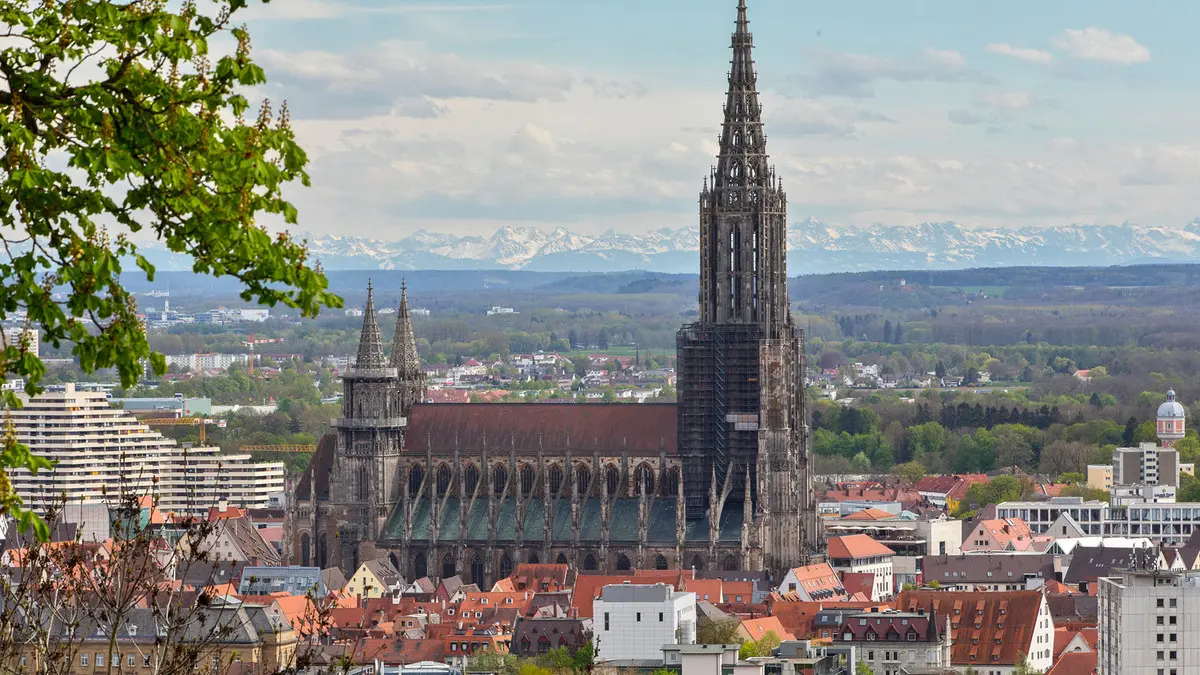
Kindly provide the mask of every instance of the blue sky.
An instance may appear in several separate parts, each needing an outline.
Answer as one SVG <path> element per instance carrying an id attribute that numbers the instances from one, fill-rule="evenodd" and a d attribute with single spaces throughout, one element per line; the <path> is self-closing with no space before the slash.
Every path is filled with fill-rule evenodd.
<path id="1" fill-rule="evenodd" d="M 247 12 L 257 57 L 272 81 L 263 94 L 288 101 L 301 140 L 311 153 L 314 187 L 295 193 L 305 230 L 396 239 L 422 228 L 486 234 L 502 225 L 562 226 L 588 232 L 694 226 L 696 192 L 715 151 L 736 0 L 499 0 L 495 2 L 278 0 Z M 811 216 L 838 226 L 952 220 L 969 225 L 1014 227 L 1128 221 L 1177 227 L 1200 215 L 1194 189 L 1200 182 L 1199 65 L 1191 27 L 1200 22 L 1200 3 L 1083 1 L 976 3 L 952 2 L 749 0 L 770 150 L 788 189 L 792 221 Z"/>

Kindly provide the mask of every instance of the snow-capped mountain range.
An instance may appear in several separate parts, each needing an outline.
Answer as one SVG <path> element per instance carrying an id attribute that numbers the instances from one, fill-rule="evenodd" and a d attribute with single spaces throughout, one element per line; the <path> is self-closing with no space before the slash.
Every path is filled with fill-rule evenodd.
<path id="1" fill-rule="evenodd" d="M 878 225 L 852 228 L 834 227 L 810 218 L 789 227 L 788 269 L 791 274 L 843 272 L 886 269 L 909 270 L 1033 265 L 1044 266 L 1097 266 L 1135 263 L 1200 261 L 1200 218 L 1182 227 L 1143 226 L 1138 224 L 1049 226 L 1016 229 L 968 227 L 951 222 L 927 223 L 916 226 Z M 535 227 L 503 227 L 488 237 L 418 231 L 399 240 L 378 240 L 346 236 L 309 236 L 310 252 L 329 270 L 410 269 L 503 269 L 551 272 L 606 272 L 642 269 L 670 273 L 695 273 L 698 269 L 698 235 L 695 228 L 657 229 L 639 233 L 580 234 L 561 227 L 546 232 Z M 166 251 L 148 251 L 151 259 L 163 269 L 181 269 Z"/>

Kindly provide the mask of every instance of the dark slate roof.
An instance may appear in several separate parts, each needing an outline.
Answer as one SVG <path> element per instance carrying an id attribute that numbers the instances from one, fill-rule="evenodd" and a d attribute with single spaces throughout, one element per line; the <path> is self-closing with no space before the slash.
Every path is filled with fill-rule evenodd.
<path id="1" fill-rule="evenodd" d="M 1098 618 L 1098 597 L 1081 593 L 1075 593 L 1064 595 L 1047 595 L 1047 602 L 1052 616 L 1056 623 L 1076 621 L 1095 622 Z"/>
<path id="2" fill-rule="evenodd" d="M 1054 555 L 1045 554 L 986 553 L 986 554 L 925 556 L 922 561 L 924 577 L 927 581 L 935 580 L 942 584 L 1003 584 L 1020 583 L 1027 574 L 1047 580 L 1055 580 Z"/>
<path id="3" fill-rule="evenodd" d="M 632 453 L 657 454 L 663 449 L 673 455 L 677 448 L 676 409 L 675 404 L 580 404 L 556 405 L 488 403 L 489 404 L 417 404 L 411 411 L 405 436 L 405 452 L 423 453 L 428 449 L 435 453 L 453 453 L 456 446 L 464 453 L 480 453 L 486 447 L 490 453 L 506 453 L 514 447 L 518 453 L 536 452 L 539 447 L 559 454 L 569 447 L 583 455 L 597 450 L 611 454 L 627 450 Z"/>
<path id="4" fill-rule="evenodd" d="M 327 433 L 320 441 L 316 450 L 313 455 L 307 468 L 295 488 L 295 498 L 299 501 L 305 501 L 313 499 L 315 486 L 315 496 L 318 501 L 327 500 L 329 495 L 329 481 L 336 442 L 336 435 Z"/>
<path id="5" fill-rule="evenodd" d="M 1064 583 L 1070 584 L 1089 583 L 1094 582 L 1100 577 L 1112 575 L 1114 569 L 1134 568 L 1139 569 L 1148 569 L 1157 558 L 1157 550 L 1145 548 L 1136 549 L 1130 548 L 1077 546 L 1073 551 L 1070 565 L 1064 575 Z"/>
<path id="6" fill-rule="evenodd" d="M 611 501 L 610 528 L 610 542 L 638 542 L 638 498 L 618 498 Z M 676 501 L 672 500 L 654 500 L 650 506 L 647 540 L 651 543 L 674 544 L 676 536 Z M 597 498 L 580 499 L 581 523 L 580 542 L 601 542 L 601 500 Z M 467 513 L 465 540 L 471 542 L 486 542 L 488 538 L 488 500 L 478 498 Z M 572 542 L 571 500 L 561 499 L 551 503 L 553 514 L 551 520 L 552 541 L 562 543 Z M 516 500 L 509 498 L 499 503 L 495 541 L 500 543 L 516 541 Z M 545 503 L 540 499 L 530 502 L 526 508 L 523 537 L 526 542 L 541 541 L 545 528 L 544 513 Z M 442 542 L 458 540 L 460 526 L 458 498 L 446 498 L 441 515 L 439 538 Z M 743 516 L 741 508 L 724 510 L 720 519 L 719 540 L 723 542 L 740 542 Z M 416 504 L 412 533 L 412 541 L 428 541 L 431 536 L 431 504 L 427 498 Z M 403 503 L 391 514 L 380 539 L 386 541 L 400 541 L 403 530 Z M 685 541 L 698 542 L 708 541 L 709 527 L 707 517 L 686 522 Z"/>
<path id="7" fill-rule="evenodd" d="M 890 612 L 888 613 L 861 613 L 848 616 L 835 635 L 835 641 L 921 642 L 938 642 L 940 637 L 937 625 L 938 615 L 932 612 L 928 614 L 920 613 Z"/>

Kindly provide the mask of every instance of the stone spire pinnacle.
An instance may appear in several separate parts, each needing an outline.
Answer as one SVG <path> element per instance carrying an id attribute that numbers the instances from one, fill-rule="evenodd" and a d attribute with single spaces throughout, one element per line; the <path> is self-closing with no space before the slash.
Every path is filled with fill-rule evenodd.
<path id="1" fill-rule="evenodd" d="M 367 299 L 363 315 L 363 325 L 355 368 L 361 370 L 380 369 L 385 367 L 381 334 L 376 315 L 373 302 L 373 288 L 370 281 L 368 281 Z"/>
<path id="2" fill-rule="evenodd" d="M 401 378 L 411 378 L 422 372 L 406 294 L 406 283 L 402 280 L 401 296 L 396 326 L 393 339 L 390 366 L 398 369 L 398 373 Z"/>

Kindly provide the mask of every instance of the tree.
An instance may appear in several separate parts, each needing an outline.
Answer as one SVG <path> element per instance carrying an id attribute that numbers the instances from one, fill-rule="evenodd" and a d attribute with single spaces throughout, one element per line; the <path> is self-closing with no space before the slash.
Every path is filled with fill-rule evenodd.
<path id="1" fill-rule="evenodd" d="M 752 657 L 763 657 L 770 656 L 774 650 L 780 645 L 781 641 L 780 636 L 773 631 L 766 631 L 758 641 L 750 640 L 743 643 L 739 650 L 739 658 L 744 659 Z"/>
<path id="2" fill-rule="evenodd" d="M 867 662 L 862 660 L 859 660 L 856 665 L 855 670 L 855 675 L 874 675 L 874 672 Z"/>
<path id="3" fill-rule="evenodd" d="M 130 260 L 152 281 L 156 270 L 131 236 L 145 231 L 174 252 L 189 255 L 194 273 L 234 277 L 243 284 L 243 300 L 298 308 L 304 316 L 315 316 L 322 306 L 341 306 L 318 267 L 310 263 L 305 246 L 285 233 L 273 236 L 261 224 L 265 220 L 296 224 L 298 211 L 282 196 L 285 185 L 308 182 L 306 154 L 295 142 L 285 107 L 276 115 L 268 103 L 247 123 L 248 102 L 239 91 L 265 83 L 265 72 L 251 60 L 249 33 L 232 20 L 246 0 L 218 0 L 212 14 L 192 3 L 76 1 L 67 4 L 1 0 L 0 21 L 15 30 L 0 58 L 0 140 L 5 154 L 0 171 L 0 222 L 5 252 L 0 257 L 0 319 L 26 310 L 28 327 L 40 329 L 42 344 L 57 349 L 67 343 L 85 373 L 114 367 L 125 389 L 137 382 L 147 358 L 156 374 L 165 372 L 165 358 L 152 352 L 123 275 Z M 37 393 L 46 367 L 25 343 L 0 351 L 0 374 L 24 378 L 28 393 Z M 0 456 L 0 468 L 48 468 L 11 438 Z M 42 537 L 47 530 L 22 511 L 19 497 L 7 490 L 0 497 L 0 511 L 17 515 L 21 527 L 35 526 Z M 209 43 L 228 39 L 237 45 L 235 51 L 210 63 Z M 13 392 L 4 393 L 8 405 L 17 405 Z"/>
<path id="4" fill-rule="evenodd" d="M 696 640 L 697 644 L 736 644 L 741 642 L 738 633 L 740 622 L 736 619 L 729 619 L 721 621 L 715 621 L 705 616 L 699 619 L 697 623 L 697 635 Z"/>
<path id="5" fill-rule="evenodd" d="M 1090 450 L 1087 445 L 1077 441 L 1069 442 L 1061 440 L 1057 440 L 1044 448 L 1041 453 L 1039 471 L 1052 476 L 1073 474 L 1077 476 L 1082 476 L 1081 471 L 1085 470 L 1087 460 Z"/>
<path id="6" fill-rule="evenodd" d="M 915 483 L 925 476 L 925 468 L 919 463 L 914 461 L 911 461 L 892 467 L 892 473 L 910 484 Z"/>
<path id="7" fill-rule="evenodd" d="M 897 322 L 895 326 L 893 337 L 893 344 L 903 344 L 903 328 L 901 323 Z"/>
<path id="8" fill-rule="evenodd" d="M 883 331 L 883 343 L 892 343 L 893 339 L 893 330 L 892 325 L 890 320 L 885 320 Z"/>
<path id="9" fill-rule="evenodd" d="M 946 374 L 946 369 L 943 363 L 939 360 L 935 367 L 935 376 L 940 380 L 945 378 Z"/>

